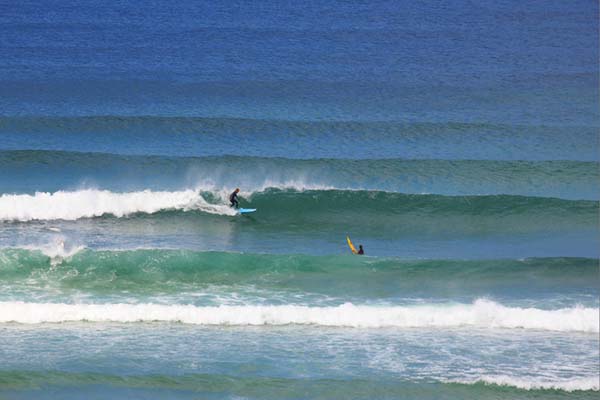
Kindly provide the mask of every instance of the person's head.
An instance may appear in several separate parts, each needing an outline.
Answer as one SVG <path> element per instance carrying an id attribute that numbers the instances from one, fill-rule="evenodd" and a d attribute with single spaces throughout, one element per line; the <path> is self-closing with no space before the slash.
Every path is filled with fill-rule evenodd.
<path id="1" fill-rule="evenodd" d="M 238 188 L 237 188 L 235 189 L 235 193 L 237 193 L 241 190 Z"/>
<path id="2" fill-rule="evenodd" d="M 359 246 L 359 250 L 360 248 L 362 250 L 363 247 L 361 243 Z"/>

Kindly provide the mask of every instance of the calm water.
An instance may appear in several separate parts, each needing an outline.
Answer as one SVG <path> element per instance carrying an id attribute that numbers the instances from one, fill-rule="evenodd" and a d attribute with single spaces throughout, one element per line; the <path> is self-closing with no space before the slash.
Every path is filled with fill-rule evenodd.
<path id="1" fill-rule="evenodd" d="M 595 398 L 599 389 L 599 217 L 598 5 L 594 2 L 526 2 L 508 1 L 416 3 L 408 2 L 199 3 L 67 2 L 0 2 L 0 397 L 11 399 L 68 398 L 220 399 L 379 398 L 460 399 Z M 227 195 L 240 186 L 240 204 L 259 211 L 242 217 L 228 206 Z M 365 258 L 349 254 L 346 235 L 365 247 Z"/>

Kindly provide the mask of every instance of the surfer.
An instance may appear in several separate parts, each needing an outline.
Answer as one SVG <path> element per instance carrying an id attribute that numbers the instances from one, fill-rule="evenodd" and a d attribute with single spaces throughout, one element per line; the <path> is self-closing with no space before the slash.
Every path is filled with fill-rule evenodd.
<path id="1" fill-rule="evenodd" d="M 358 255 L 364 255 L 364 252 L 362 244 L 359 245 L 359 249 L 357 251 L 348 235 L 347 237 L 347 242 L 349 247 L 353 254 Z"/>
<path id="2" fill-rule="evenodd" d="M 231 202 L 230 207 L 232 207 L 239 208 L 239 204 L 237 198 L 237 194 L 239 193 L 240 189 L 238 188 L 236 188 L 234 192 L 230 194 L 229 198 L 230 204 Z"/>

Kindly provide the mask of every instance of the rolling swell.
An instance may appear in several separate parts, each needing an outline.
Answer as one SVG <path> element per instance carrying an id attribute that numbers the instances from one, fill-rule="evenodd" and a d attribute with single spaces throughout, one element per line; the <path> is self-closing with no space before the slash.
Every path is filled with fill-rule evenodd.
<path id="1" fill-rule="evenodd" d="M 349 133 L 363 133 L 396 134 L 401 132 L 425 135 L 430 132 L 441 133 L 451 131 L 458 133 L 474 133 L 492 130 L 517 130 L 527 127 L 548 132 L 558 131 L 557 127 L 538 125 L 519 125 L 479 122 L 444 122 L 446 123 L 405 121 L 315 121 L 221 117 L 169 116 L 135 115 L 39 116 L 0 116 L 0 130 L 5 131 L 23 132 L 40 131 L 45 132 L 53 128 L 60 131 L 79 133 L 86 131 L 95 132 L 126 131 L 135 132 L 159 131 L 167 134 L 180 133 L 232 132 L 241 133 L 252 133 L 259 131 L 271 130 L 278 132 L 286 131 L 307 134 L 319 134 L 330 132 L 338 134 Z"/>
<path id="2" fill-rule="evenodd" d="M 254 207 L 260 207 L 265 214 L 278 213 L 283 210 L 287 213 L 297 212 L 338 213 L 347 210 L 359 215 L 362 209 L 370 213 L 394 214 L 417 213 L 421 214 L 478 216 L 491 215 L 505 216 L 512 214 L 525 215 L 529 213 L 543 214 L 548 213 L 584 214 L 589 213 L 595 214 L 599 211 L 597 202 L 584 200 L 567 200 L 551 198 L 504 195 L 460 196 L 447 196 L 432 194 L 415 194 L 393 193 L 381 191 L 347 190 L 307 190 L 303 191 L 272 189 L 252 194 L 248 199 L 248 203 Z"/>
<path id="3" fill-rule="evenodd" d="M 396 158 L 528 160 L 565 160 L 598 161 L 598 146 L 595 126 L 554 126 L 448 122 L 432 123 L 428 122 L 334 121 L 310 121 L 184 117 L 122 116 L 102 116 L 60 117 L 33 116 L 21 117 L 0 117 L 0 132 L 4 137 L 2 149 L 62 150 L 127 154 L 196 155 L 222 155 L 226 154 L 264 156 L 267 148 L 269 156 L 290 157 L 289 148 L 299 149 L 296 154 L 324 158 Z M 277 137 L 278 145 L 273 145 L 273 137 Z"/>
<path id="4" fill-rule="evenodd" d="M 6 172 L 0 180 L 3 192 L 24 192 L 34 187 L 39 191 L 56 191 L 66 187 L 79 187 L 90 184 L 112 190 L 129 191 L 146 189 L 159 190 L 173 190 L 210 183 L 215 186 L 225 188 L 240 186 L 247 192 L 272 187 L 359 189 L 407 193 L 432 193 L 446 195 L 470 195 L 501 194 L 598 200 L 600 191 L 596 183 L 600 178 L 598 163 L 575 161 L 504 161 L 482 160 L 424 160 L 393 158 L 389 159 L 303 159 L 227 156 L 189 157 L 148 156 L 129 156 L 113 154 L 54 151 L 15 150 L 11 151 L 0 151 L 0 168 Z"/>
<path id="5" fill-rule="evenodd" d="M 442 235 L 495 233 L 508 232 L 512 233 L 547 232 L 566 231 L 570 229 L 595 229 L 599 213 L 598 202 L 581 200 L 575 201 L 550 198 L 502 195 L 494 196 L 446 196 L 427 194 L 416 195 L 375 191 L 332 190 L 309 190 L 301 191 L 268 189 L 254 194 L 243 205 L 258 209 L 257 219 L 275 229 L 289 229 L 303 231 L 319 229 L 334 232 L 363 233 L 378 237 L 430 234 Z"/>
<path id="6" fill-rule="evenodd" d="M 470 299 L 480 296 L 500 294 L 507 290 L 523 294 L 551 290 L 559 284 L 568 292 L 581 295 L 597 293 L 598 260 L 582 258 L 536 258 L 521 260 L 481 260 L 475 261 L 453 260 L 405 260 L 397 258 L 359 258 L 351 256 L 321 256 L 254 254 L 155 249 L 119 251 L 97 251 L 86 249 L 62 255 L 54 252 L 14 248 L 0 250 L 0 280 L 3 284 L 5 295 L 18 288 L 52 288 L 62 291 L 84 291 L 88 293 L 142 295 L 161 293 L 172 294 L 197 291 L 211 287 L 219 287 L 225 292 L 251 287 L 266 291 L 262 296 L 269 297 L 268 293 L 282 292 L 294 294 L 305 293 L 344 298 L 377 299 L 393 298 L 397 296 L 421 298 L 426 297 L 449 297 Z"/>
<path id="7" fill-rule="evenodd" d="M 497 399 L 503 396 L 515 399 L 531 399 L 543 394 L 544 398 L 553 399 L 562 399 L 568 391 L 570 398 L 581 399 L 595 398 L 598 387 L 595 377 L 554 382 L 545 382 L 539 383 L 532 379 L 523 379 L 504 377 L 502 383 L 491 383 L 495 379 L 486 378 L 473 382 L 440 382 L 433 380 L 429 383 L 415 382 L 404 380 L 369 379 L 365 378 L 343 379 L 281 378 L 259 376 L 245 377 L 220 374 L 153 375 L 114 375 L 98 373 L 51 371 L 8 370 L 0 372 L 0 388 L 5 389 L 37 389 L 41 387 L 78 387 L 86 394 L 90 385 L 124 388 L 128 390 L 126 394 L 131 397 L 133 389 L 161 389 L 192 390 L 198 394 L 222 396 L 224 393 L 236 396 L 263 398 L 337 398 L 360 399 L 394 399 L 405 398 L 409 394 L 415 397 L 437 398 L 441 395 L 448 399 Z"/>

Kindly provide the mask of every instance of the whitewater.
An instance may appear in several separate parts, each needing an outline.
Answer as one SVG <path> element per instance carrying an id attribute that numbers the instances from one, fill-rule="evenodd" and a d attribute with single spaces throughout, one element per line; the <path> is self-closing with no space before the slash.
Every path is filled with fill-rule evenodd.
<path id="1" fill-rule="evenodd" d="M 46 304 L 19 302 L 0 302 L 0 322 L 14 322 L 30 324 L 82 321 L 99 322 L 147 322 L 158 321 L 205 325 L 285 325 L 290 324 L 366 328 L 384 328 L 388 327 L 407 328 L 427 327 L 432 328 L 470 327 L 477 328 L 536 329 L 564 332 L 575 332 L 598 333 L 599 320 L 597 309 L 579 307 L 554 310 L 543 310 L 532 308 L 507 307 L 488 300 L 479 300 L 469 305 L 427 305 L 411 307 L 365 306 L 346 304 L 334 307 L 278 306 L 233 306 L 201 307 L 185 305 L 133 304 Z"/>
<path id="2" fill-rule="evenodd" d="M 87 189 L 73 192 L 60 191 L 52 193 L 38 192 L 33 195 L 25 194 L 0 196 L 0 219 L 16 221 L 47 220 L 75 220 L 81 218 L 97 217 L 108 214 L 118 217 L 126 216 L 136 213 L 144 213 L 151 214 L 163 210 L 195 210 L 224 215 L 235 215 L 235 211 L 226 205 L 208 204 L 195 190 L 188 190 L 173 192 L 144 190 L 140 192 L 124 193 L 116 193 L 106 190 Z"/>

